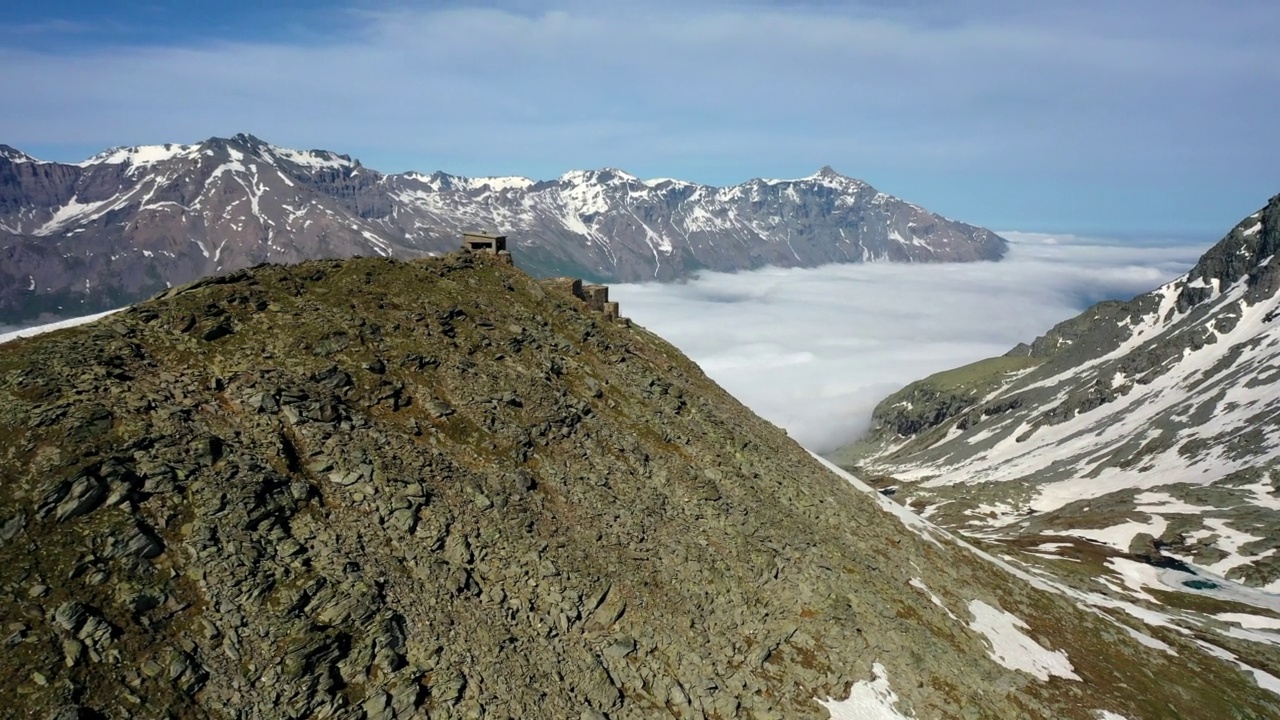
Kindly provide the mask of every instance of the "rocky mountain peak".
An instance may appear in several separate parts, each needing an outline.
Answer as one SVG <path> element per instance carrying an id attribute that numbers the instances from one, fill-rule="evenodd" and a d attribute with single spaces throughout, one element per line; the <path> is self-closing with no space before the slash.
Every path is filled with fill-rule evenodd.
<path id="1" fill-rule="evenodd" d="M 37 162 L 35 159 L 11 146 L 0 144 L 0 158 L 12 162 L 25 162 L 23 163 Z"/>
<path id="2" fill-rule="evenodd" d="M 265 148 L 269 147 L 268 143 L 249 133 L 237 133 L 229 139 L 246 148 Z M 210 138 L 212 140 L 217 138 Z"/>
<path id="3" fill-rule="evenodd" d="M 809 177 L 812 179 L 821 179 L 826 180 L 841 179 L 850 180 L 852 179 L 838 172 L 829 165 L 825 165 L 815 173 Z"/>
<path id="4" fill-rule="evenodd" d="M 1179 311 L 1184 312 L 1219 293 L 1227 292 L 1230 286 L 1243 280 L 1250 286 L 1248 299 L 1252 302 L 1273 296 L 1279 283 L 1277 276 L 1280 270 L 1272 260 L 1280 249 L 1280 194 L 1270 199 L 1265 207 L 1241 221 L 1230 233 L 1202 256 L 1187 276 L 1178 300 Z"/>
<path id="5" fill-rule="evenodd" d="M 825 166 L 818 171 L 804 180 L 843 191 L 856 193 L 874 189 L 867 183 L 861 180 L 844 175 L 836 171 L 830 166 Z"/>
<path id="6" fill-rule="evenodd" d="M 559 182 L 570 185 L 580 185 L 589 184 L 607 186 L 637 184 L 640 180 L 635 176 L 620 169 L 607 167 L 594 170 L 575 170 L 564 173 L 558 178 Z"/>
<path id="7" fill-rule="evenodd" d="M 287 163 L 304 172 L 320 170 L 336 171 L 347 174 L 362 167 L 360 162 L 347 155 L 325 150 L 296 150 L 275 146 L 250 134 L 240 133 L 228 138 L 213 137 L 203 142 L 202 147 L 216 154 L 228 152 L 228 148 L 232 149 L 231 158 L 238 160 L 245 156 L 271 165 L 281 162 Z"/>

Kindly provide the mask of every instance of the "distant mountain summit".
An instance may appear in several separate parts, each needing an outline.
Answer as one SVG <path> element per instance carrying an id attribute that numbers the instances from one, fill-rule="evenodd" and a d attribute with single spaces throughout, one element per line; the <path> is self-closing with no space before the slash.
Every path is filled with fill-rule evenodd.
<path id="1" fill-rule="evenodd" d="M 35 159 L 8 145 L 0 144 L 0 159 L 7 160 L 13 162 L 38 162 Z"/>
<path id="2" fill-rule="evenodd" d="M 828 168 L 796 180 L 754 180 L 725 189 L 670 179 L 644 181 L 618 169 L 571 171 L 550 182 L 518 177 L 466 178 L 440 172 L 387 175 L 366 168 L 348 156 L 324 150 L 293 151 L 244 134 L 195 143 L 113 148 L 77 164 L 40 162 L 9 146 L 0 146 L 0 317 L 15 323 L 44 314 L 71 316 L 118 306 L 201 276 L 263 263 L 359 255 L 417 257 L 452 250 L 462 230 L 484 229 L 510 233 L 517 264 L 539 275 L 571 274 L 612 281 L 674 280 L 700 270 L 736 271 L 769 265 L 810 266 L 834 262 L 944 262 L 1000 259 L 1006 242 L 990 231 L 943 218 Z"/>

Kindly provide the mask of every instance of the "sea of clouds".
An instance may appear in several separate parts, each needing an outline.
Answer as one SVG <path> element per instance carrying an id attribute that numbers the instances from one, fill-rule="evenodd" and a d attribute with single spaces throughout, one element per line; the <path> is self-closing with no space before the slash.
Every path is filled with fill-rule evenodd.
<path id="1" fill-rule="evenodd" d="M 1062 235 L 1004 232 L 1011 249 L 1004 261 L 963 264 L 846 264 L 807 269 L 770 268 L 737 274 L 705 273 L 685 283 L 613 285 L 610 294 L 634 321 L 663 336 L 699 363 L 705 372 L 758 414 L 781 426 L 807 448 L 827 452 L 856 439 L 867 428 L 874 405 L 905 384 L 936 372 L 1004 353 L 1019 342 L 1028 342 L 1102 299 L 1129 299 L 1187 272 L 1208 243 L 1162 242 L 1119 242 Z"/>

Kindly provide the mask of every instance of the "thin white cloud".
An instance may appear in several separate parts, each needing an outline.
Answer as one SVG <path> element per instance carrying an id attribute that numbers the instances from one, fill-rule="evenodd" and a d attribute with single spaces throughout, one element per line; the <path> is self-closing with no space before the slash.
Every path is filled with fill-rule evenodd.
<path id="1" fill-rule="evenodd" d="M 833 265 L 812 269 L 769 269 L 737 274 L 709 273 L 684 284 L 617 285 L 610 289 L 626 315 L 675 344 L 737 398 L 812 449 L 825 452 L 852 440 L 866 428 L 874 404 L 908 382 L 980 359 L 1003 354 L 1019 342 L 1028 342 L 1101 299 L 1134 297 L 1186 271 L 1205 248 L 1182 245 L 1119 245 L 1086 238 L 1008 233 L 1014 239 L 1008 259 L 997 263 L 914 265 L 895 264 Z"/>

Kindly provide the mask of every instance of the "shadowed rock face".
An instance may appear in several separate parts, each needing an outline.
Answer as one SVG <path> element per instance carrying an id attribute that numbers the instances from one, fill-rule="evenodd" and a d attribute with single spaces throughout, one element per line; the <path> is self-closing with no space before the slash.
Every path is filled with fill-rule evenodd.
<path id="1" fill-rule="evenodd" d="M 710 382 L 693 363 L 644 329 L 610 322 L 566 292 L 480 255 L 410 262 L 368 259 L 257 267 L 179 289 L 96 323 L 0 346 L 0 616 L 5 619 L 5 651 L 0 654 L 0 703 L 25 715 L 84 717 L 273 718 L 279 717 L 824 718 L 817 701 L 882 682 L 905 717 L 1093 718 L 1100 708 L 1131 718 L 1273 717 L 1280 707 L 1233 666 L 1205 656 L 1178 633 L 1157 634 L 1180 656 L 1150 649 L 1132 640 L 1125 620 L 1085 612 L 1064 594 L 1034 587 L 917 520 L 897 518 Z M 1005 612 L 1016 618 L 1034 661 L 1009 656 L 1008 641 L 988 639 Z"/>
<path id="2" fill-rule="evenodd" d="M 183 145 L 112 149 L 78 165 L 38 162 L 5 145 L 0 149 L 0 317 L 13 324 L 43 315 L 69 317 L 117 307 L 195 278 L 263 263 L 359 255 L 411 258 L 455 250 L 461 232 L 485 228 L 511 234 L 516 262 L 536 275 L 574 275 L 609 281 L 674 280 L 700 270 L 736 271 L 769 265 L 796 266 L 868 261 L 940 262 L 1000 259 L 1006 242 L 987 230 L 942 218 L 827 168 L 800 180 L 754 180 L 731 188 L 715 188 L 677 181 L 645 182 L 617 170 L 574 171 L 552 181 L 536 182 L 522 178 L 463 178 L 440 173 L 387 175 L 365 168 L 348 157 L 321 150 L 301 152 L 272 146 L 250 135 Z"/>

